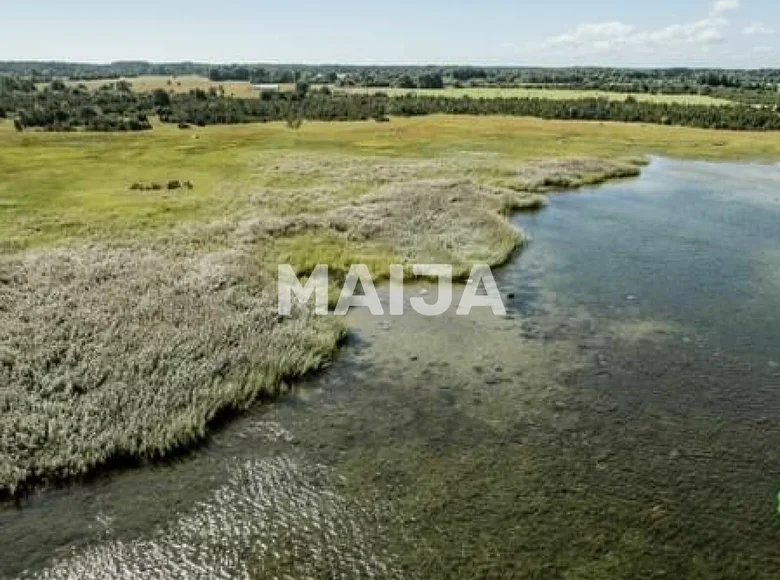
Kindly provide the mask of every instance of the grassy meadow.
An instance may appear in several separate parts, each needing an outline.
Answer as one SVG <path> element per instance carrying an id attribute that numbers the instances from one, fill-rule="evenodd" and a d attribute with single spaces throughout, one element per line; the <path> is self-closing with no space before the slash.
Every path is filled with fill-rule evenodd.
<path id="1" fill-rule="evenodd" d="M 223 413 L 243 408 L 257 397 L 282 392 L 286 381 L 322 365 L 337 346 L 344 328 L 331 318 L 317 318 L 301 307 L 290 320 L 276 317 L 276 264 L 289 262 L 302 273 L 323 262 L 342 276 L 353 263 L 367 263 L 376 274 L 385 274 L 390 263 L 452 263 L 461 277 L 473 263 L 502 264 L 524 240 L 506 218 L 513 211 L 540 207 L 546 193 L 638 174 L 644 155 L 660 154 L 708 159 L 777 159 L 780 143 L 773 134 L 732 133 L 655 126 L 545 121 L 525 118 L 432 116 L 379 123 L 306 123 L 297 131 L 279 123 L 208 127 L 183 131 L 166 124 L 144 133 L 16 133 L 11 122 L 0 122 L 0 401 L 0 490 L 14 491 L 27 482 L 77 476 L 119 457 L 160 457 L 205 437 L 209 423 Z M 130 190 L 134 182 L 167 182 L 191 180 L 195 189 Z"/>
<path id="2" fill-rule="evenodd" d="M 529 87 L 497 88 L 493 87 L 466 88 L 424 89 L 382 88 L 367 88 L 363 87 L 345 88 L 338 87 L 333 90 L 365 94 L 370 94 L 380 92 L 393 96 L 419 95 L 424 96 L 442 96 L 450 98 L 459 98 L 468 97 L 477 99 L 506 98 L 530 98 L 567 100 L 572 99 L 600 98 L 617 101 L 624 101 L 630 96 L 642 102 L 659 103 L 677 103 L 691 105 L 732 105 L 731 101 L 705 95 L 682 94 L 678 95 L 612 92 L 600 90 L 560 89 Z"/>
<path id="3" fill-rule="evenodd" d="M 395 119 L 390 123 L 306 123 L 299 131 L 291 130 L 281 123 L 210 127 L 183 132 L 170 125 L 159 125 L 151 132 L 140 134 L 53 133 L 16 133 L 11 122 L 0 122 L 0 228 L 4 233 L 1 245 L 7 249 L 54 244 L 65 240 L 112 239 L 164 232 L 180 224 L 237 216 L 257 206 L 271 214 L 291 214 L 332 209 L 399 177 L 390 167 L 383 174 L 347 167 L 340 176 L 327 160 L 341 161 L 348 166 L 386 164 L 418 166 L 403 177 L 443 177 L 454 174 L 499 184 L 512 176 L 517 164 L 539 158 L 638 156 L 656 154 L 707 159 L 773 159 L 780 155 L 780 143 L 772 133 L 723 132 L 643 125 L 554 121 L 519 118 L 435 116 L 411 119 Z M 192 180 L 194 191 L 135 192 L 128 189 L 134 181 L 164 183 L 171 179 Z M 337 189 L 323 194 L 322 188 Z"/>

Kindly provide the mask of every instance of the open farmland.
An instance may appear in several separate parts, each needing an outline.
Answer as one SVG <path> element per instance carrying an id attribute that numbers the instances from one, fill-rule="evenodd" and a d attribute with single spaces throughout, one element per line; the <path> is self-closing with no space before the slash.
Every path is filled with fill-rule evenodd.
<path id="1" fill-rule="evenodd" d="M 218 90 L 223 87 L 226 96 L 232 96 L 238 98 L 257 98 L 257 91 L 252 88 L 252 83 L 241 81 L 212 81 L 205 77 L 195 75 L 175 76 L 162 76 L 149 75 L 134 77 L 124 77 L 114 80 L 102 80 L 68 81 L 69 85 L 74 86 L 83 84 L 91 90 L 96 90 L 102 86 L 113 82 L 124 81 L 130 83 L 134 92 L 149 92 L 160 89 L 177 93 L 187 93 L 192 90 L 199 89 L 207 91 L 213 89 Z"/>

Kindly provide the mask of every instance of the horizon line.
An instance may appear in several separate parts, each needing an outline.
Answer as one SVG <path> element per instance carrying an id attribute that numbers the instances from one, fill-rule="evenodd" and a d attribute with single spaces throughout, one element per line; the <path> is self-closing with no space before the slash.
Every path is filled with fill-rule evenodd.
<path id="1" fill-rule="evenodd" d="M 49 64 L 106 67 L 131 64 L 139 64 L 156 66 L 181 65 L 212 66 L 216 67 L 233 66 L 314 67 L 373 68 L 474 68 L 497 69 L 535 69 L 558 70 L 576 69 L 605 70 L 710 70 L 733 71 L 780 71 L 780 67 L 741 67 L 690 65 L 548 65 L 517 64 L 446 63 L 442 64 L 432 63 L 419 64 L 407 63 L 382 63 L 314 62 L 258 61 L 218 61 L 180 60 L 165 61 L 124 59 L 108 61 L 93 61 L 42 59 L 1 59 L 0 64 Z"/>

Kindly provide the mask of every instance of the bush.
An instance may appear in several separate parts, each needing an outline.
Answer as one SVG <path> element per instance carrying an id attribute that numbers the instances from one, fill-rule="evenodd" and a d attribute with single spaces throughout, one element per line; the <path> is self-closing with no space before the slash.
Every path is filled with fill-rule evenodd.
<path id="1" fill-rule="evenodd" d="M 286 122 L 288 127 L 294 130 L 299 130 L 303 123 L 303 119 L 297 116 L 295 117 L 289 117 Z"/>

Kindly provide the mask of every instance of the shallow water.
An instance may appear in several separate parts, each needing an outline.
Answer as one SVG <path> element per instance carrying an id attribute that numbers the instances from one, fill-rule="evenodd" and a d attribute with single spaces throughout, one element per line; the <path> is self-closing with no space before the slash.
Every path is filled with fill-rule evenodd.
<path id="1" fill-rule="evenodd" d="M 780 333 L 780 166 L 694 163 L 655 159 L 639 179 L 553 197 L 547 209 L 515 220 L 531 235 L 531 245 L 497 276 L 511 310 L 505 319 L 480 311 L 469 317 L 421 318 L 413 314 L 379 320 L 354 311 L 350 344 L 324 373 L 306 382 L 280 404 L 258 409 L 220 429 L 206 446 L 174 463 L 107 475 L 89 483 L 40 493 L 15 505 L 0 507 L 0 575 L 51 578 L 117 577 L 184 578 L 200 577 L 489 578 L 777 578 L 780 562 L 777 495 L 780 478 Z"/>

